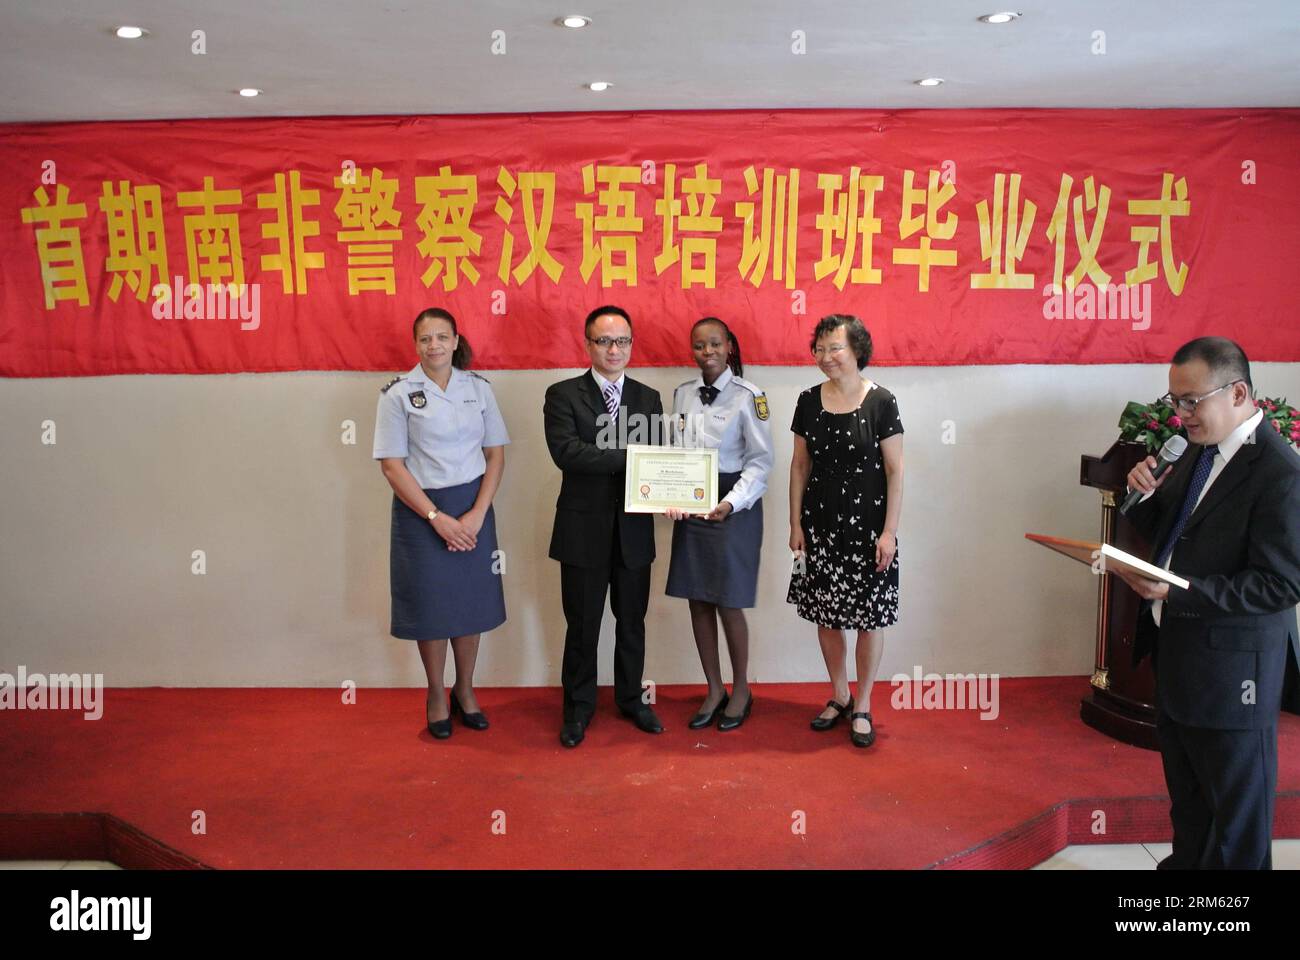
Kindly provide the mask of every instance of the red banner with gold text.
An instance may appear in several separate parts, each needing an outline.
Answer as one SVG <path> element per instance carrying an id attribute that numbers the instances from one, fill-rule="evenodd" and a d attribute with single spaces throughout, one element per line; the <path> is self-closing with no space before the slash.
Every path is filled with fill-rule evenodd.
<path id="1" fill-rule="evenodd" d="M 581 319 L 594 305 L 618 303 L 634 317 L 634 365 L 689 365 L 687 330 L 702 315 L 723 316 L 739 336 L 749 364 L 808 363 L 810 329 L 827 312 L 855 313 L 867 320 L 881 365 L 1166 362 L 1179 343 L 1209 333 L 1234 337 L 1255 360 L 1300 361 L 1300 326 L 1290 281 L 1300 261 L 1300 200 L 1293 179 L 1300 138 L 1298 110 L 964 110 L 676 112 L 30 124 L 0 126 L 0 376 L 29 376 L 408 368 L 411 320 L 427 305 L 451 309 L 483 369 L 585 366 Z"/>

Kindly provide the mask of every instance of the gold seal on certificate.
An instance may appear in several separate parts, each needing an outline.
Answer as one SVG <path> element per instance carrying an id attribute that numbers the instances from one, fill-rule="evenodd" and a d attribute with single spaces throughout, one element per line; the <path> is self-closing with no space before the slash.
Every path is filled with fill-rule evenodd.
<path id="1" fill-rule="evenodd" d="M 717 450 L 712 448 L 688 448 L 629 444 L 626 449 L 625 511 L 635 513 L 662 513 L 673 507 L 693 513 L 707 513 L 718 505 L 718 477 Z"/>

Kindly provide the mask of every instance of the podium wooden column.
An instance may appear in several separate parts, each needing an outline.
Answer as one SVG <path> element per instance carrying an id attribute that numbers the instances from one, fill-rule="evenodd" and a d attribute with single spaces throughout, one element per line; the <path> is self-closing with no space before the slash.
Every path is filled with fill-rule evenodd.
<path id="1" fill-rule="evenodd" d="M 1158 749 L 1155 730 L 1154 679 L 1149 657 L 1136 667 L 1131 664 L 1140 598 L 1119 578 L 1110 574 L 1099 575 L 1099 591 L 1095 663 L 1090 696 L 1082 700 L 1080 714 L 1084 723 L 1118 740 L 1147 749 Z M 1126 490 L 1126 475 L 1147 453 L 1146 444 L 1122 441 L 1115 443 L 1101 458 L 1085 455 L 1081 459 L 1080 484 L 1100 490 L 1102 514 L 1100 540 L 1140 557 L 1147 558 L 1150 547 L 1134 526 L 1117 512 Z"/>

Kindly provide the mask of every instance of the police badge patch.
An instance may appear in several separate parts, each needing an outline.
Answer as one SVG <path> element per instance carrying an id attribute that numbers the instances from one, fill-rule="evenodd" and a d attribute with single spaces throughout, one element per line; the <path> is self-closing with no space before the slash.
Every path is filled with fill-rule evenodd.
<path id="1" fill-rule="evenodd" d="M 755 411 L 757 416 L 760 421 L 765 421 L 769 419 L 769 411 L 767 399 L 765 395 L 754 396 Z"/>
<path id="2" fill-rule="evenodd" d="M 415 391 L 409 394 L 408 398 L 412 406 L 417 409 L 421 409 L 426 406 L 427 400 L 423 391 Z"/>

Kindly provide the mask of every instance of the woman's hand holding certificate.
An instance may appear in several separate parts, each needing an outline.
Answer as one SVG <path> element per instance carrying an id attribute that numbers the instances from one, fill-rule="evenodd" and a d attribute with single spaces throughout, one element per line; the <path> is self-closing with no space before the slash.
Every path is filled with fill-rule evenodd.
<path id="1" fill-rule="evenodd" d="M 709 448 L 686 448 L 628 444 L 627 449 L 625 499 L 625 511 L 636 513 L 667 513 L 671 508 L 683 514 L 716 513 L 718 506 L 718 479 L 717 450 Z"/>

